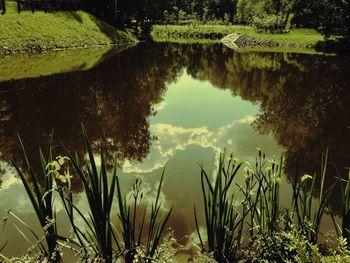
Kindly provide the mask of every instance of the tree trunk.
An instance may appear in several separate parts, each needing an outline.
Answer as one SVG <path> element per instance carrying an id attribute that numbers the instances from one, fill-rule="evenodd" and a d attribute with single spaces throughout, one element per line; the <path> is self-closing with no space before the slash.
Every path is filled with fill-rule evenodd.
<path id="1" fill-rule="evenodd" d="M 1 0 L 1 4 L 2 14 L 5 14 L 6 12 L 6 5 L 5 0 Z"/>

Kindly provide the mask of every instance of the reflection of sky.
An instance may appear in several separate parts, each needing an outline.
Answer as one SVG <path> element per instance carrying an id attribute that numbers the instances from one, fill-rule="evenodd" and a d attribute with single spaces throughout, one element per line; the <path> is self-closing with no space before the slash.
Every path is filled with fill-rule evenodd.
<path id="1" fill-rule="evenodd" d="M 175 230 L 177 237 L 189 236 L 194 229 L 193 210 L 194 203 L 201 207 L 201 195 L 199 171 L 199 163 L 203 163 L 209 173 L 215 171 L 219 154 L 225 147 L 229 151 L 233 151 L 240 160 L 254 163 L 257 147 L 261 147 L 266 154 L 279 156 L 280 150 L 272 136 L 261 136 L 250 126 L 259 112 L 259 105 L 255 105 L 238 97 L 233 97 L 228 90 L 220 90 L 214 87 L 208 82 L 202 82 L 194 79 L 185 73 L 177 82 L 169 85 L 163 101 L 155 107 L 158 113 L 150 119 L 150 132 L 158 139 L 152 142 L 150 153 L 142 163 L 135 163 L 125 162 L 123 169 L 123 174 L 142 175 L 145 181 L 156 183 L 160 176 L 162 169 L 166 163 L 166 177 L 163 189 L 166 202 L 173 204 L 175 209 L 169 223 Z M 242 175 L 237 183 L 243 183 L 244 179 Z"/>
<path id="2" fill-rule="evenodd" d="M 198 146 L 199 152 L 205 148 L 212 151 L 211 155 L 217 154 L 225 148 L 232 150 L 241 159 L 250 159 L 255 156 L 257 146 L 261 147 L 267 154 L 279 154 L 279 148 L 270 136 L 262 136 L 258 134 L 252 129 L 251 124 L 255 119 L 259 111 L 259 106 L 243 100 L 239 97 L 233 97 L 228 90 L 220 90 L 214 87 L 208 82 L 202 82 L 191 78 L 188 74 L 184 73 L 176 83 L 169 85 L 163 102 L 155 106 L 157 110 L 157 114 L 150 118 L 150 128 L 152 135 L 158 139 L 152 142 L 150 153 L 144 162 L 137 164 L 126 162 L 123 168 L 124 172 L 148 173 L 161 168 L 180 151 L 187 151 L 190 146 Z M 194 165 L 205 160 L 198 159 L 195 153 L 191 158 Z"/>

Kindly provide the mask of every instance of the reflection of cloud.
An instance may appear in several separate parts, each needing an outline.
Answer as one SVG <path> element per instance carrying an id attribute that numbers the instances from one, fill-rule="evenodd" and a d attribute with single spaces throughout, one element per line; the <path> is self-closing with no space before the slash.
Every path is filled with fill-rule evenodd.
<path id="1" fill-rule="evenodd" d="M 31 213 L 33 210 L 33 208 L 20 178 L 16 176 L 17 172 L 14 167 L 10 166 L 10 164 L 4 161 L 0 161 L 0 170 L 5 171 L 1 175 L 1 181 L 2 181 L 0 189 L 0 198 L 2 201 L 0 207 L 0 209 L 9 209 L 23 213 Z M 55 208 L 56 212 L 59 212 L 63 209 L 63 205 L 59 202 L 55 202 Z"/>
<path id="2" fill-rule="evenodd" d="M 22 212 L 20 213 L 27 213 L 32 212 L 32 206 L 28 204 L 29 200 L 21 181 L 18 177 L 15 176 L 15 169 L 6 162 L 0 160 L 0 170 L 5 171 L 1 176 L 2 183 L 0 189 L 0 197 L 1 201 L 0 208 L 1 209 L 0 214 L 4 213 L 5 210 L 9 209 Z"/>
<path id="3" fill-rule="evenodd" d="M 12 185 L 15 185 L 20 183 L 20 179 L 15 176 L 15 171 L 14 167 L 10 166 L 9 163 L 2 161 L 0 161 L 0 171 L 3 171 L 3 173 L 1 173 L 1 179 L 2 183 L 1 186 L 1 190 L 5 190 L 9 189 Z"/>
<path id="4" fill-rule="evenodd" d="M 231 134 L 238 130 L 240 126 L 248 126 L 255 120 L 255 116 L 245 116 L 244 118 L 234 121 L 230 124 L 221 127 L 215 131 L 210 131 L 206 126 L 195 128 L 186 128 L 169 124 L 159 124 L 151 125 L 150 129 L 153 135 L 154 135 L 159 139 L 153 143 L 149 155 L 143 163 L 132 163 L 126 160 L 123 166 L 123 171 L 127 173 L 148 173 L 164 167 L 167 160 L 174 156 L 177 150 L 185 150 L 190 145 L 197 145 L 206 148 L 212 148 L 216 154 L 216 159 L 218 160 L 219 153 L 226 147 L 230 147 L 232 151 L 237 145 Z"/>
<path id="5" fill-rule="evenodd" d="M 187 237 L 187 242 L 184 247 L 185 250 L 192 250 L 197 251 L 201 250 L 200 245 L 200 240 L 196 229 Z M 207 241 L 207 232 L 205 228 L 201 226 L 199 226 L 199 230 L 203 243 L 206 243 Z"/>
<path id="6" fill-rule="evenodd" d="M 167 106 L 167 102 L 163 101 L 159 103 L 152 106 L 152 111 L 157 112 L 161 111 L 162 110 Z"/>

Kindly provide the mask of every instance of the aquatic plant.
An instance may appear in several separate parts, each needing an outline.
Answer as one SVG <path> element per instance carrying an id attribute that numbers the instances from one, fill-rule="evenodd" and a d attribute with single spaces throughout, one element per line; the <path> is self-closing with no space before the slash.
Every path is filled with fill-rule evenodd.
<path id="1" fill-rule="evenodd" d="M 320 185 L 319 200 L 317 200 L 312 196 L 316 189 L 316 175 L 312 176 L 307 174 L 304 175 L 300 178 L 296 176 L 292 183 L 293 192 L 292 201 L 292 209 L 293 215 L 297 217 L 298 226 L 301 231 L 308 239 L 310 241 L 317 244 L 318 235 L 321 221 L 326 210 L 328 204 L 328 200 L 332 190 L 335 184 L 326 189 L 325 190 L 324 184 L 327 170 L 328 154 L 328 149 L 326 153 L 323 157 L 322 155 L 321 166 L 321 174 Z"/>
<path id="2" fill-rule="evenodd" d="M 235 260 L 236 253 L 240 246 L 245 218 L 249 211 L 246 207 L 246 201 L 243 201 L 242 205 L 244 208 L 242 214 L 238 211 L 238 209 L 234 204 L 234 195 L 230 189 L 242 163 L 237 164 L 231 157 L 226 167 L 225 164 L 226 153 L 220 155 L 218 170 L 215 179 L 208 176 L 203 166 L 201 166 L 201 184 L 204 204 L 207 244 L 205 244 L 199 230 L 199 226 L 196 207 L 194 207 L 195 222 L 202 250 L 207 253 L 213 253 L 214 258 L 220 262 L 231 262 Z"/>
<path id="3" fill-rule="evenodd" d="M 123 194 L 121 190 L 119 178 L 116 178 L 117 187 L 118 211 L 118 216 L 120 220 L 122 228 L 122 233 L 125 249 L 125 262 L 130 263 L 134 262 L 134 257 L 137 251 L 141 247 L 143 247 L 142 252 L 144 256 L 144 260 L 147 259 L 146 262 L 153 258 L 156 252 L 167 222 L 171 214 L 173 207 L 170 208 L 170 210 L 165 212 L 163 217 L 161 213 L 162 202 L 160 200 L 160 193 L 163 182 L 165 171 L 164 167 L 160 180 L 155 201 L 151 205 L 151 212 L 150 210 L 148 229 L 146 229 L 147 238 L 145 243 L 142 243 L 142 237 L 145 227 L 145 219 L 147 211 L 147 203 L 143 211 L 141 219 L 138 218 L 141 203 L 143 198 L 142 187 L 142 183 L 140 179 L 136 179 L 133 189 L 132 197 L 133 201 L 131 205 L 127 203 L 126 194 Z M 138 219 L 140 221 L 138 225 L 137 224 Z M 139 254 L 138 258 L 140 258 Z"/>
<path id="4" fill-rule="evenodd" d="M 53 202 L 54 180 L 54 174 L 50 172 L 51 169 L 49 164 L 52 163 L 52 153 L 51 142 L 45 154 L 40 148 L 39 151 L 41 166 L 41 175 L 44 179 L 43 185 L 39 181 L 39 177 L 33 170 L 28 159 L 22 140 L 19 138 L 20 143 L 22 147 L 27 170 L 25 172 L 19 167 L 15 161 L 12 162 L 25 188 L 27 194 L 33 206 L 37 217 L 44 232 L 44 240 L 46 241 L 47 249 L 43 243 L 43 240 L 25 223 L 12 213 L 11 214 L 24 226 L 28 229 L 36 240 L 36 242 L 31 242 L 29 237 L 28 237 L 17 227 L 16 227 L 25 239 L 30 242 L 33 250 L 38 248 L 41 254 L 50 259 L 50 262 L 60 262 L 60 255 L 57 249 L 57 242 L 59 238 L 57 231 L 56 213 Z"/>
<path id="5" fill-rule="evenodd" d="M 250 235 L 253 236 L 255 230 L 259 233 L 267 233 L 271 236 L 278 225 L 278 221 L 280 214 L 280 186 L 282 182 L 283 158 L 282 155 L 278 164 L 273 156 L 269 161 L 259 147 L 258 150 L 258 156 L 256 159 L 255 170 L 248 167 L 245 168 L 246 175 L 246 185 L 247 191 L 255 194 L 246 195 L 249 206 L 251 208 L 250 215 L 250 219 L 248 222 L 250 229 Z"/>
<path id="6" fill-rule="evenodd" d="M 72 219 L 73 215 L 71 211 L 75 210 L 83 220 L 87 227 L 85 234 L 75 222 L 73 218 L 71 222 L 78 238 L 81 242 L 85 242 L 88 244 L 83 244 L 83 247 L 87 246 L 93 250 L 95 254 L 104 259 L 106 263 L 110 262 L 121 253 L 121 249 L 115 234 L 114 228 L 110 220 L 117 175 L 116 174 L 116 165 L 115 163 L 111 177 L 111 183 L 108 183 L 107 165 L 103 152 L 101 151 L 100 156 L 101 164 L 99 169 L 98 169 L 88 136 L 84 127 L 82 127 L 83 139 L 88 158 L 85 164 L 81 163 L 77 155 L 75 156 L 68 152 L 68 156 L 76 173 L 83 184 L 88 204 L 88 213 L 84 214 L 82 210 L 72 203 L 68 203 L 71 205 L 69 216 Z M 115 251 L 114 244 L 117 246 Z"/>
<path id="7" fill-rule="evenodd" d="M 76 173 L 82 181 L 89 206 L 87 215 L 73 204 L 72 196 L 70 186 L 67 198 L 61 189 L 61 196 L 63 200 L 73 228 L 81 246 L 86 253 L 89 253 L 88 249 L 92 249 L 94 254 L 101 258 L 107 263 L 123 255 L 125 262 L 133 262 L 135 253 L 137 249 L 143 248 L 144 260 L 148 261 L 155 256 L 159 244 L 164 232 L 166 224 L 172 212 L 172 208 L 163 215 L 161 211 L 162 203 L 160 200 L 160 194 L 165 172 L 164 168 L 157 191 L 155 202 L 151 206 L 150 216 L 146 218 L 149 222 L 148 229 L 144 233 L 146 217 L 148 211 L 146 206 L 140 215 L 140 206 L 143 197 L 141 180 L 137 179 L 133 187 L 133 201 L 131 206 L 127 201 L 127 194 L 122 192 L 120 184 L 120 179 L 117 173 L 117 165 L 116 160 L 113 165 L 112 173 L 108 176 L 106 159 L 102 150 L 99 156 L 101 162 L 100 167 L 97 167 L 96 158 L 92 150 L 88 136 L 84 127 L 82 127 L 83 138 L 88 160 L 83 164 L 76 155 L 68 154 L 70 160 Z M 72 211 L 76 211 L 86 224 L 87 230 L 83 232 L 82 227 L 76 224 Z M 116 200 L 117 206 L 117 214 L 119 221 L 114 224 L 111 221 L 111 210 Z M 147 240 L 143 242 L 143 233 L 147 235 Z M 121 230 L 122 238 L 117 233 L 119 229 Z M 136 224 L 141 215 L 140 224 Z"/>

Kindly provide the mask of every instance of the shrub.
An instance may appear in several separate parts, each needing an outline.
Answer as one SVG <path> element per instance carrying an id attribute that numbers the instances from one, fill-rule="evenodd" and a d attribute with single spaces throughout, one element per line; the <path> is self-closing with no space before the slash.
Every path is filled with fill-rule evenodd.
<path id="1" fill-rule="evenodd" d="M 319 262 L 321 258 L 321 254 L 319 253 L 317 245 L 311 244 L 305 237 L 294 231 L 284 232 L 286 231 L 280 231 L 282 232 L 277 232 L 273 235 L 269 235 L 265 233 L 257 236 L 252 242 L 251 246 L 243 252 L 243 258 L 241 262 L 291 262 L 304 263 L 308 262 L 312 263 L 315 262 Z"/>

